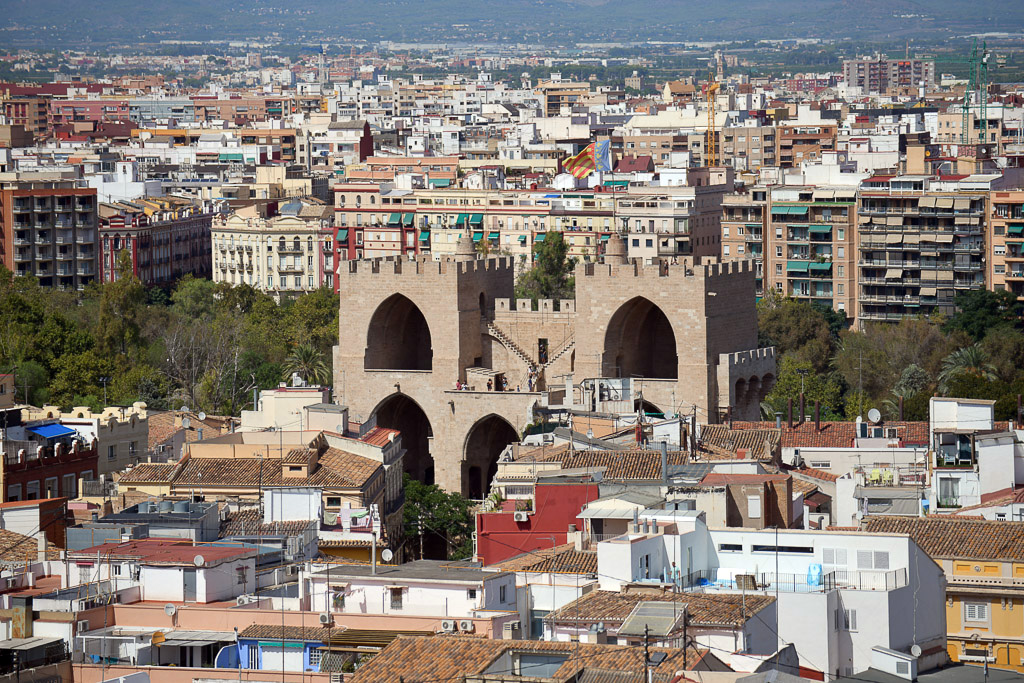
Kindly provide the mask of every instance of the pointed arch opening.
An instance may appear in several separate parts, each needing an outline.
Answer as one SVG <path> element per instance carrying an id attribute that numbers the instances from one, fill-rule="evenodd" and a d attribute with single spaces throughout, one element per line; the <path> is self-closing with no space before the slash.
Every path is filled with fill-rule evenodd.
<path id="1" fill-rule="evenodd" d="M 397 430 L 401 432 L 402 446 L 405 451 L 403 462 L 403 471 L 418 481 L 427 484 L 434 484 L 434 463 L 430 450 L 430 442 L 433 435 L 429 419 L 418 403 L 405 394 L 396 393 L 383 400 L 374 411 L 378 426 Z"/>
<path id="2" fill-rule="evenodd" d="M 394 294 L 379 305 L 370 320 L 363 365 L 367 369 L 428 371 L 432 369 L 432 350 L 431 335 L 426 319 L 418 307 L 408 298 L 400 294 Z"/>
<path id="3" fill-rule="evenodd" d="M 612 317 L 609 323 L 604 342 L 603 369 L 605 376 L 618 377 L 640 377 L 666 379 L 678 379 L 678 360 L 675 336 L 670 322 L 660 307 L 644 297 L 635 297 L 622 305 Z"/>
<path id="4" fill-rule="evenodd" d="M 492 481 L 497 472 L 498 458 L 507 446 L 519 440 L 519 435 L 513 426 L 504 418 L 495 414 L 491 414 L 478 420 L 471 429 L 466 437 L 463 467 L 463 495 L 473 499 L 481 499 L 487 495 Z"/>

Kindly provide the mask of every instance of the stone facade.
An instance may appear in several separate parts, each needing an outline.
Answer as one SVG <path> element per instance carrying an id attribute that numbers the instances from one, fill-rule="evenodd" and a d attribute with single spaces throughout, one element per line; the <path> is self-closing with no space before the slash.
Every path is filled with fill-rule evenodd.
<path id="1" fill-rule="evenodd" d="M 380 425 L 400 429 L 407 449 L 406 470 L 415 476 L 476 498 L 486 494 L 500 452 L 534 420 L 534 409 L 548 405 L 547 388 L 560 395 L 567 382 L 600 377 L 631 377 L 648 408 L 670 413 L 690 413 L 695 405 L 700 420 L 717 422 L 734 399 L 733 417 L 756 420 L 759 401 L 774 382 L 774 349 L 757 349 L 756 311 L 753 304 L 754 272 L 749 262 L 703 265 L 660 261 L 648 266 L 624 260 L 624 245 L 615 238 L 607 264 L 585 264 L 576 271 L 576 301 L 512 300 L 515 267 L 511 258 L 476 259 L 467 236 L 454 256 L 441 261 L 388 259 L 346 262 L 339 271 L 340 299 L 339 345 L 335 350 L 335 387 L 338 400 L 349 407 L 354 421 L 375 417 Z M 456 390 L 456 382 L 469 384 L 468 389 Z M 563 405 L 579 403 L 567 396 Z"/>

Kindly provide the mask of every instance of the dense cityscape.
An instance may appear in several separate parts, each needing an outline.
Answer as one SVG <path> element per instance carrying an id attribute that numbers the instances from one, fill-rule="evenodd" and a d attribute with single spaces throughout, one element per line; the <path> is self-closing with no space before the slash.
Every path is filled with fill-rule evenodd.
<path id="1" fill-rule="evenodd" d="M 510 0 L 506 2 L 306 0 L 178 0 L 155 8 L 117 0 L 9 2 L 0 28 L 0 683 L 811 683 L 1024 683 L 1024 5 L 1002 3 L 704 0 Z"/>

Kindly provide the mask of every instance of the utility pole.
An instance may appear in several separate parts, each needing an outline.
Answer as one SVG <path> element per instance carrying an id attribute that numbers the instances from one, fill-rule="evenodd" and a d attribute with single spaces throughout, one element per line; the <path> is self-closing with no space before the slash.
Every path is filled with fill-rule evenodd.
<path id="1" fill-rule="evenodd" d="M 111 380 L 111 378 L 107 376 L 102 376 L 104 377 L 100 377 L 98 381 L 102 383 L 104 391 L 104 399 L 103 403 L 104 409 L 107 405 L 107 385 Z"/>
<path id="2" fill-rule="evenodd" d="M 420 552 L 420 560 L 424 560 L 424 547 L 423 532 L 422 515 L 419 515 L 417 521 L 417 526 L 419 538 Z"/>
<path id="3" fill-rule="evenodd" d="M 651 667 L 651 662 L 649 648 L 649 625 L 645 623 L 644 632 L 644 663 L 645 679 L 646 683 L 651 683 L 653 671 Z M 685 652 L 684 654 L 684 664 L 685 662 Z"/>

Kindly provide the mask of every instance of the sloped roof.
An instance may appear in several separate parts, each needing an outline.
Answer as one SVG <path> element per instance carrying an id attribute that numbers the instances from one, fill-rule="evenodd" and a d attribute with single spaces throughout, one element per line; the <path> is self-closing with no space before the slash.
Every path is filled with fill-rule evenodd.
<path id="1" fill-rule="evenodd" d="M 38 561 L 38 540 L 33 537 L 22 535 L 6 529 L 0 529 L 0 563 L 13 563 L 34 562 Z M 51 560 L 60 560 L 60 549 L 51 542 L 46 541 L 46 559 Z"/>
<path id="2" fill-rule="evenodd" d="M 676 593 L 642 590 L 619 592 L 597 590 L 584 595 L 578 600 L 569 603 L 544 618 L 564 622 L 581 622 L 602 621 L 606 623 L 622 623 L 639 602 L 652 601 L 677 603 L 681 609 L 685 606 L 690 616 L 690 625 L 741 627 L 758 612 L 774 602 L 774 597 L 769 595 L 712 593 Z"/>
<path id="3" fill-rule="evenodd" d="M 1024 522 L 967 519 L 950 516 L 907 517 L 870 516 L 864 520 L 863 528 L 868 532 L 908 534 L 932 559 L 953 559 L 964 558 L 986 560 L 1024 561 Z"/>

